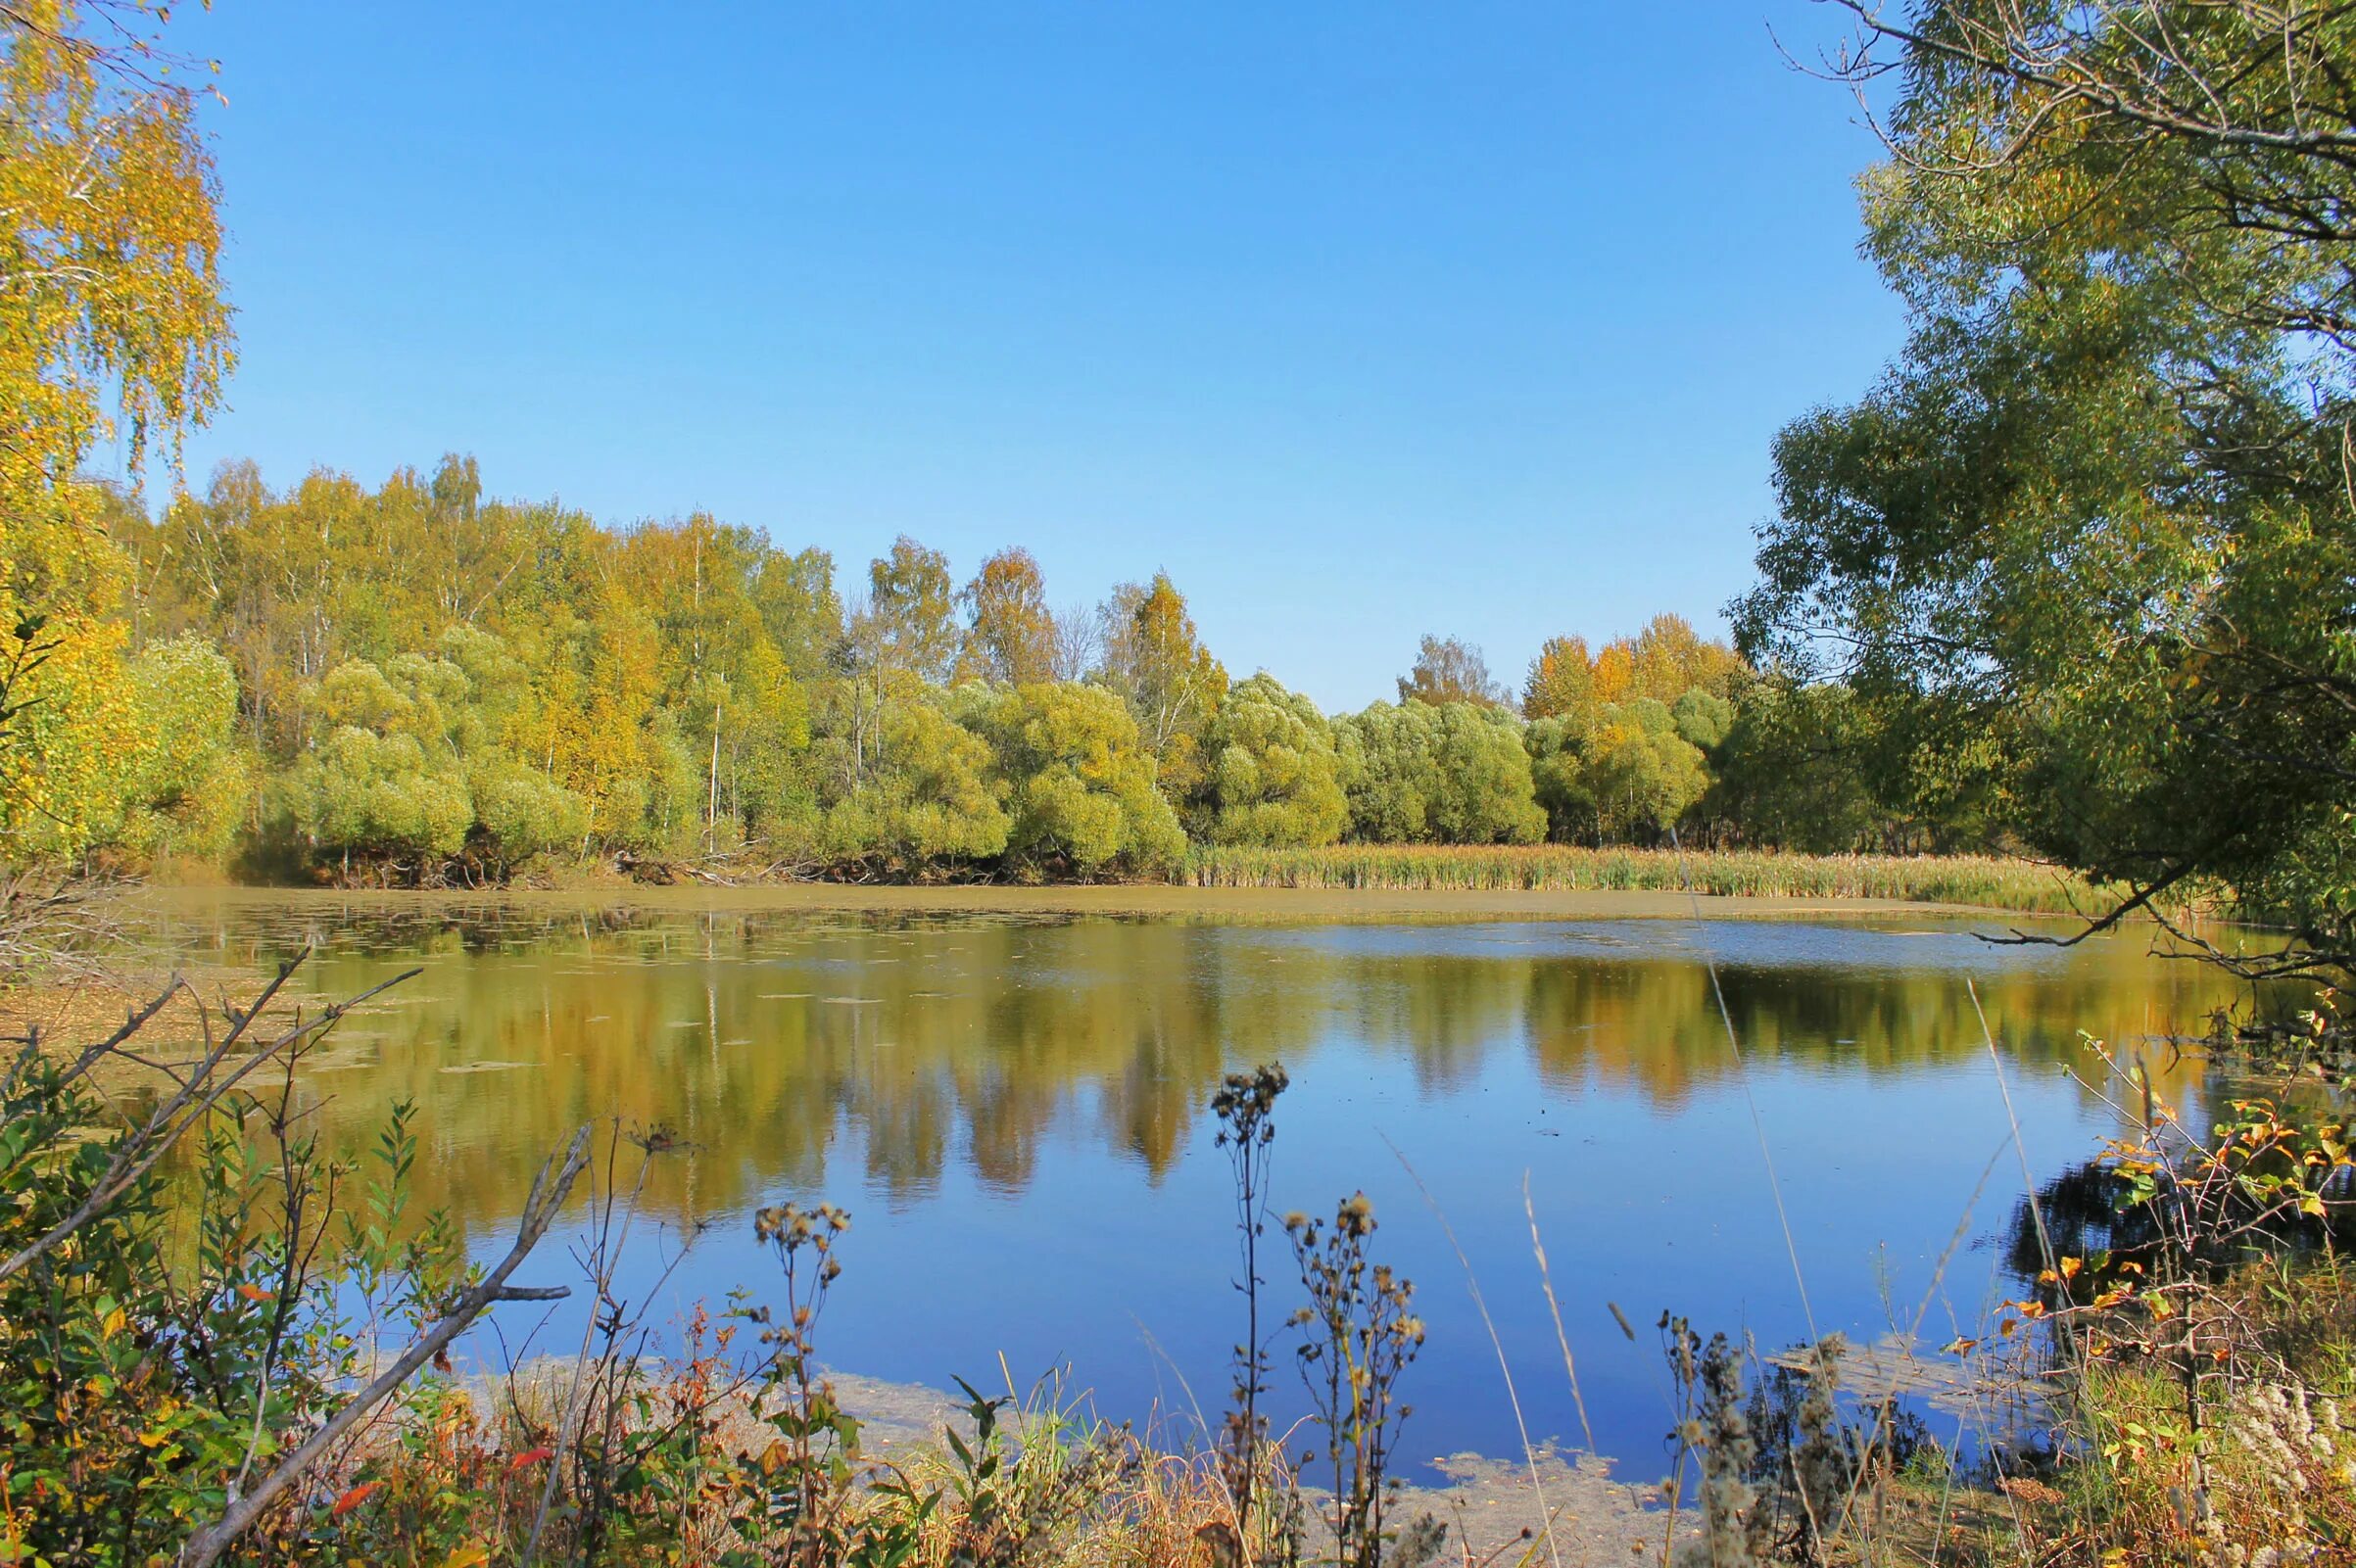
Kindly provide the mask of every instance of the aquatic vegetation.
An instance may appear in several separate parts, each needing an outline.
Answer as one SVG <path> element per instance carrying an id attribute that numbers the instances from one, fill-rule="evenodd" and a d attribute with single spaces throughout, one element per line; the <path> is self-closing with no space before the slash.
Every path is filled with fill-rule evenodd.
<path id="1" fill-rule="evenodd" d="M 2031 861 L 1980 856 L 1806 855 L 1749 851 L 1677 852 L 1669 849 L 1595 848 L 1568 845 L 1472 846 L 1345 844 L 1315 850 L 1198 845 L 1188 851 L 1181 876 L 1192 886 L 1505 891 L 1666 891 L 1727 896 L 1910 901 L 2067 915 L 2102 909 L 2103 890 L 2052 866 Z"/>

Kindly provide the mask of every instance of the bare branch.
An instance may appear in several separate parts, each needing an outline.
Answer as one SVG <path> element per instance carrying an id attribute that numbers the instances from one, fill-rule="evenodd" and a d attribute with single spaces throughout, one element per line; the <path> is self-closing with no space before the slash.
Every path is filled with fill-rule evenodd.
<path id="1" fill-rule="evenodd" d="M 300 964 L 301 958 L 287 962 L 248 1011 L 235 1017 L 233 1027 L 209 1049 L 182 1086 L 119 1144 L 104 1172 L 72 1213 L 0 1263 L 0 1281 L 4 1281 L 45 1255 L 112 1207 L 168 1155 L 172 1147 L 258 1068 L 316 1037 L 358 1005 L 421 972 L 412 968 L 325 1010 L 309 1023 L 299 1023 L 266 1043 L 223 1076 L 216 1069 Z"/>
<path id="2" fill-rule="evenodd" d="M 474 1286 L 461 1295 L 438 1322 L 249 1492 L 235 1498 L 219 1520 L 191 1537 L 179 1559 L 188 1568 L 209 1568 L 280 1496 L 313 1468 L 339 1441 L 494 1305 L 507 1301 L 544 1301 L 563 1298 L 567 1289 L 510 1287 L 505 1282 L 548 1233 L 587 1164 L 591 1129 L 583 1124 L 560 1154 L 552 1157 L 535 1177 L 508 1253 Z"/>

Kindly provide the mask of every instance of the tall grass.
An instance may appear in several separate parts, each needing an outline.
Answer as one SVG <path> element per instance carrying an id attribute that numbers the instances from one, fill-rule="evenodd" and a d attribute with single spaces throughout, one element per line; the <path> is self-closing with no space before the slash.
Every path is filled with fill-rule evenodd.
<path id="1" fill-rule="evenodd" d="M 1179 878 L 1194 886 L 1384 890 L 1549 891 L 1646 890 L 1739 896 L 1891 900 L 1966 905 L 2032 913 L 2074 914 L 2107 908 L 2105 891 L 2065 871 L 2032 861 L 1981 856 L 1818 856 L 1757 851 L 1693 852 L 1681 858 L 1671 850 L 1564 846 L 1340 845 L 1315 849 L 1196 846 L 1189 851 Z"/>

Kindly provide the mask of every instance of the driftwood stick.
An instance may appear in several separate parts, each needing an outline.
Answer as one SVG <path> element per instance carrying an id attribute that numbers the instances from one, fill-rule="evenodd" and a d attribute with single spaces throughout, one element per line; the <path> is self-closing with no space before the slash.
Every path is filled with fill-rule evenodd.
<path id="1" fill-rule="evenodd" d="M 510 1288 L 505 1282 L 545 1236 L 586 1165 L 591 1128 L 580 1127 L 560 1155 L 552 1157 L 535 1178 L 511 1248 L 499 1263 L 455 1303 L 448 1312 L 388 1368 L 361 1390 L 256 1486 L 233 1500 L 219 1520 L 190 1538 L 179 1559 L 186 1568 L 209 1568 L 242 1533 L 253 1525 L 284 1490 L 298 1482 L 331 1448 L 495 1304 L 505 1301 L 560 1299 L 569 1293 L 565 1288 Z"/>

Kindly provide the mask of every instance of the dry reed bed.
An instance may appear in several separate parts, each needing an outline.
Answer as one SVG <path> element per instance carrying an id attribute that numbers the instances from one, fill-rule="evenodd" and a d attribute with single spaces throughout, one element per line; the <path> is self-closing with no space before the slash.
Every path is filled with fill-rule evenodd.
<path id="1" fill-rule="evenodd" d="M 2026 860 L 1980 856 L 1818 856 L 1756 851 L 1676 852 L 1672 850 L 1567 846 L 1339 845 L 1316 850 L 1199 846 L 1190 850 L 1179 879 L 1193 886 L 1380 890 L 1554 891 L 1684 891 L 1716 895 L 1940 903 L 2065 915 L 2106 908 L 2105 891 L 2053 866 Z"/>

